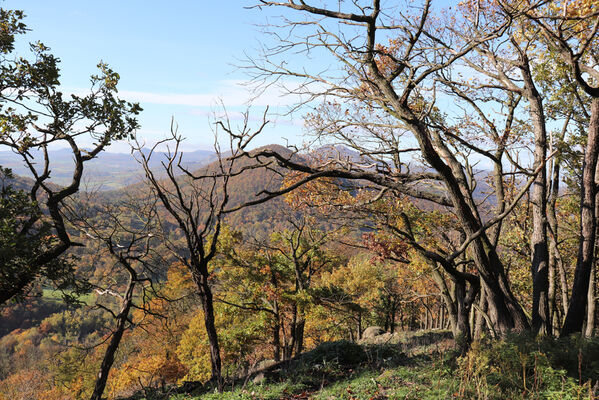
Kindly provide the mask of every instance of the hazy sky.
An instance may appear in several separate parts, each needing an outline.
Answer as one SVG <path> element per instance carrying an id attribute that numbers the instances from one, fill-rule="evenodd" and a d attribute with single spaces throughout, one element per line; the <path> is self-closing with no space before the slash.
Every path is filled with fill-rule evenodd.
<path id="1" fill-rule="evenodd" d="M 61 59 L 63 90 L 79 93 L 89 87 L 89 76 L 96 72 L 96 65 L 101 60 L 109 64 L 121 77 L 119 88 L 121 98 L 140 102 L 144 110 L 140 118 L 142 127 L 138 135 L 150 142 L 163 137 L 170 127 L 172 116 L 177 122 L 181 133 L 188 138 L 186 149 L 209 148 L 213 140 L 208 119 L 221 99 L 226 105 L 232 119 L 239 119 L 250 96 L 246 88 L 240 84 L 249 79 L 246 73 L 235 66 L 240 64 L 245 54 L 256 54 L 261 42 L 268 40 L 258 27 L 273 15 L 273 10 L 244 9 L 255 2 L 248 0 L 196 1 L 177 0 L 166 2 L 132 0 L 84 1 L 8 0 L 1 3 L 3 8 L 18 8 L 24 10 L 27 16 L 25 22 L 31 30 L 21 41 L 21 51 L 27 42 L 40 40 L 52 49 L 52 53 Z M 293 99 L 280 97 L 278 91 L 274 90 L 254 101 L 251 113 L 258 120 L 266 104 L 270 104 L 273 111 L 271 118 L 276 121 L 255 144 L 283 143 L 283 137 L 295 142 L 301 142 L 302 124 L 301 116 L 287 117 L 275 117 L 275 113 L 282 113 Z M 111 151 L 126 151 L 126 145 L 115 145 Z"/>

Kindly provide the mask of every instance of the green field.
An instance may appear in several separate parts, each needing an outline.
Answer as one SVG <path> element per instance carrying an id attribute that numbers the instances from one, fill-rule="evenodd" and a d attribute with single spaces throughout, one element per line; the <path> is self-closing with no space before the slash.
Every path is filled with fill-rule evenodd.
<path id="1" fill-rule="evenodd" d="M 65 293 L 70 296 L 72 296 L 78 301 L 84 304 L 88 305 L 92 305 L 95 300 L 95 296 L 93 293 L 89 293 L 76 296 L 73 296 L 73 292 L 62 292 L 62 291 L 49 288 L 44 288 L 42 291 L 42 298 L 47 299 L 45 300 L 60 302 L 64 302 L 64 295 Z"/>

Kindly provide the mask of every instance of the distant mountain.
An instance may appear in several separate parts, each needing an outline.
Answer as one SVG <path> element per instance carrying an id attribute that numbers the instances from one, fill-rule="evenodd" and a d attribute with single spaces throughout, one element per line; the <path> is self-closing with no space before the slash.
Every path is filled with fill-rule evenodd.
<path id="1" fill-rule="evenodd" d="M 248 207 L 227 215 L 227 223 L 233 227 L 257 237 L 266 237 L 275 230 L 284 228 L 286 219 L 294 213 L 281 196 L 264 203 Z M 261 168 L 254 168 L 248 169 L 241 174 L 231 178 L 228 185 L 229 204 L 227 208 L 231 208 L 262 197 L 260 193 L 264 190 L 274 191 L 280 189 L 285 172 L 282 168 L 274 167 L 273 169 Z M 134 184 L 125 188 L 103 192 L 102 196 L 106 199 L 116 200 L 123 199 L 130 194 L 140 192 L 140 184 Z M 219 163 L 215 161 L 194 170 L 189 168 L 194 176 L 209 175 L 219 170 Z M 291 156 L 291 151 L 283 146 L 275 145 L 268 145 L 252 151 L 253 152 L 265 149 L 271 149 L 285 156 Z M 238 171 L 252 165 L 255 161 L 251 159 L 244 158 L 236 161 L 234 171 Z M 189 177 L 182 175 L 179 179 L 182 190 L 186 192 L 190 183 Z M 159 176 L 162 166 L 154 164 L 153 169 Z M 163 184 L 168 187 L 168 182 Z"/>
<path id="2" fill-rule="evenodd" d="M 82 188 L 90 188 L 102 190 L 114 190 L 140 181 L 143 176 L 143 170 L 130 153 L 116 153 L 102 152 L 94 159 L 86 162 L 82 182 Z M 74 164 L 71 151 L 66 148 L 49 152 L 51 174 L 50 181 L 58 185 L 65 185 L 70 182 Z M 198 150 L 191 152 L 185 152 L 182 161 L 183 166 L 190 170 L 196 170 L 216 159 L 214 151 Z M 20 156 L 10 151 L 0 151 L 0 166 L 11 168 L 16 175 L 31 177 L 29 170 L 24 164 Z M 151 167 L 156 169 L 160 167 L 160 162 L 164 160 L 165 153 L 157 153 L 152 158 Z M 43 154 L 39 151 L 31 151 L 34 158 L 43 161 Z"/>

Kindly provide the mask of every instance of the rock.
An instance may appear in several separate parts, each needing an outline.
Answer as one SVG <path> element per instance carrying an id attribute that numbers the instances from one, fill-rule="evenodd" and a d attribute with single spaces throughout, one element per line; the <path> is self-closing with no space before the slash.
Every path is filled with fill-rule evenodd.
<path id="1" fill-rule="evenodd" d="M 265 375 L 263 372 L 259 372 L 252 380 L 252 382 L 255 384 L 261 384 L 265 379 Z"/>
<path id="2" fill-rule="evenodd" d="M 371 339 L 381 335 L 385 333 L 385 332 L 381 327 L 377 326 L 372 326 L 365 329 L 362 335 L 362 339 Z"/>
<path id="3" fill-rule="evenodd" d="M 272 359 L 266 359 L 268 360 L 263 360 L 257 363 L 252 369 L 252 371 L 259 371 L 270 367 L 278 363 L 276 361 Z"/>

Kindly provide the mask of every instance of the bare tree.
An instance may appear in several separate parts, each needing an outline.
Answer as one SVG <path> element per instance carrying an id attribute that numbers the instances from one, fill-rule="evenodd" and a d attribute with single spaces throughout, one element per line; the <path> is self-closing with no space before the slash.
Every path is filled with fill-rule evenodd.
<path id="1" fill-rule="evenodd" d="M 77 230 L 83 233 L 87 240 L 96 242 L 108 252 L 108 259 L 115 262 L 110 274 L 101 278 L 99 282 L 91 282 L 98 296 L 98 300 L 95 306 L 109 313 L 115 321 L 115 326 L 110 334 L 90 400 L 100 400 L 104 392 L 108 377 L 121 341 L 126 330 L 140 324 L 141 321 L 132 321 L 131 312 L 135 309 L 143 311 L 143 315 L 154 314 L 146 304 L 149 299 L 160 295 L 154 288 L 153 283 L 160 272 L 162 260 L 156 253 L 156 214 L 155 199 L 142 197 L 135 199 L 130 197 L 128 201 L 98 205 L 88 197 L 85 202 L 76 201 L 69 205 L 67 217 Z"/>
<path id="2" fill-rule="evenodd" d="M 183 139 L 173 126 L 170 137 L 156 144 L 147 153 L 138 142 L 133 148 L 146 174 L 146 181 L 152 193 L 158 200 L 169 218 L 160 213 L 159 220 L 163 231 L 162 239 L 174 257 L 189 269 L 197 289 L 203 310 L 205 327 L 210 346 L 212 379 L 220 392 L 223 388 L 221 355 L 214 315 L 214 302 L 211 278 L 211 263 L 217 254 L 217 247 L 226 207 L 229 203 L 228 187 L 232 177 L 242 174 L 245 169 L 235 166 L 239 153 L 245 150 L 252 138 L 261 132 L 267 122 L 264 118 L 262 125 L 253 133 L 248 126 L 248 113 L 239 133 L 235 133 L 228 119 L 216 122 L 215 139 L 215 149 L 218 157 L 214 168 L 191 172 L 182 166 L 183 153 L 180 148 Z M 151 158 L 156 157 L 156 148 L 164 144 L 168 145 L 168 154 L 162 162 L 162 171 L 154 171 L 149 167 Z M 220 128 L 229 135 L 231 153 L 226 159 L 221 150 L 217 133 Z M 183 237 L 181 241 L 174 241 L 167 234 L 167 226 L 173 222 Z"/>

